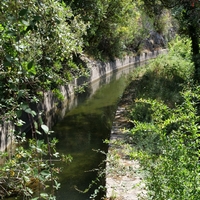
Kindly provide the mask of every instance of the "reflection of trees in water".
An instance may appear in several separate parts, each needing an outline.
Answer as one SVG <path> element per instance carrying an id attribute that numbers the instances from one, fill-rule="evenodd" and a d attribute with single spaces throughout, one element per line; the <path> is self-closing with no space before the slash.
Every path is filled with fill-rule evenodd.
<path id="1" fill-rule="evenodd" d="M 88 145 L 94 141 L 95 140 L 100 141 L 97 143 L 102 143 L 102 141 L 109 137 L 110 132 L 112 124 L 113 115 L 115 106 L 108 106 L 103 108 L 101 112 L 98 112 L 98 114 L 92 113 L 90 114 L 80 113 L 77 115 L 72 116 L 68 116 L 63 120 L 61 124 L 55 128 L 56 136 L 60 142 L 58 142 L 62 145 L 63 144 L 72 150 L 83 148 L 84 148 L 84 145 Z"/>
<path id="2" fill-rule="evenodd" d="M 84 101 L 81 101 L 81 104 L 76 107 L 68 112 L 63 120 L 54 127 L 55 135 L 59 141 L 58 146 L 58 150 L 62 153 L 66 154 L 70 154 L 73 158 L 72 162 L 68 167 L 64 166 L 64 168 L 61 177 L 62 181 L 62 186 L 66 189 L 59 193 L 63 196 L 67 196 L 73 193 L 73 191 L 69 189 L 75 185 L 82 190 L 86 189 L 91 182 L 97 178 L 97 171 L 89 171 L 91 170 L 99 168 L 99 164 L 106 159 L 104 154 L 92 150 L 99 150 L 107 152 L 108 145 L 102 142 L 109 137 L 116 108 L 119 97 L 121 96 L 128 82 L 123 79 L 113 81 L 107 85 L 102 86 L 95 94 Z M 85 199 L 81 196 L 76 196 L 79 194 L 72 194 L 79 199 Z M 105 180 L 103 178 L 101 181 L 101 185 L 104 185 Z M 94 190 L 97 186 L 91 190 L 95 191 Z"/>

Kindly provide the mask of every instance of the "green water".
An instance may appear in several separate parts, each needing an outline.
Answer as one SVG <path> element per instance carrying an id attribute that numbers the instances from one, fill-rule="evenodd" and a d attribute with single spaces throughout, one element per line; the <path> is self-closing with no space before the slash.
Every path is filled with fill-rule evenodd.
<path id="1" fill-rule="evenodd" d="M 77 99 L 78 105 L 74 106 L 71 110 L 67 111 L 64 118 L 53 127 L 54 135 L 59 141 L 57 148 L 59 152 L 67 155 L 69 154 L 73 157 L 73 161 L 69 164 L 57 163 L 63 169 L 59 177 L 59 181 L 61 184 L 61 188 L 57 191 L 56 198 L 58 200 L 89 200 L 91 195 L 98 186 L 99 185 L 94 186 L 86 193 L 79 192 L 78 190 L 84 191 L 97 177 L 97 171 L 94 169 L 98 169 L 100 164 L 105 159 L 105 155 L 97 152 L 97 150 L 101 150 L 107 152 L 108 148 L 104 141 L 105 139 L 109 139 L 113 120 L 118 102 L 124 90 L 129 83 L 129 79 L 128 77 L 130 73 L 135 68 L 131 67 L 117 72 L 107 77 L 101 78 L 100 82 L 93 83 L 92 87 L 88 87 L 87 92 L 81 95 Z M 102 193 L 94 199 L 96 200 L 100 200 Z M 104 185 L 104 181 L 103 179 L 97 184 Z M 13 200 L 17 198 L 7 198 L 7 200 Z M 92 94 L 90 92 L 95 90 L 97 91 Z"/>
<path id="2" fill-rule="evenodd" d="M 94 187 L 86 194 L 79 192 L 74 188 L 76 187 L 80 190 L 85 190 L 93 180 L 97 177 L 97 173 L 92 169 L 96 169 L 105 157 L 104 155 L 95 151 L 99 149 L 107 152 L 107 146 L 103 141 L 109 138 L 113 119 L 118 101 L 128 83 L 127 76 L 124 75 L 116 81 L 116 76 L 113 76 L 111 82 L 108 84 L 101 86 L 92 97 L 88 98 L 89 95 L 85 95 L 87 99 L 82 98 L 81 103 L 75 108 L 67 112 L 63 120 L 54 127 L 55 134 L 59 141 L 57 148 L 60 153 L 69 154 L 73 157 L 72 163 L 68 165 L 63 165 L 63 170 L 60 176 L 61 188 L 57 194 L 57 200 L 89 200 L 90 195 L 92 194 L 95 188 Z M 104 184 L 102 181 L 100 184 Z"/>

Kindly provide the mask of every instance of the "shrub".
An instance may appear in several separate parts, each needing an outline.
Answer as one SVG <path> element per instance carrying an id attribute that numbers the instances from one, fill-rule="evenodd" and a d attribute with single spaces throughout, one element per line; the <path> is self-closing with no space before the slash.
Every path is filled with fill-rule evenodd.
<path id="1" fill-rule="evenodd" d="M 200 190 L 198 186 L 200 178 L 199 173 L 200 170 L 199 163 L 199 117 L 197 113 L 197 109 L 200 87 L 194 90 L 186 90 L 181 94 L 184 100 L 182 104 L 171 109 L 161 102 L 150 99 L 147 100 L 141 99 L 137 101 L 147 105 L 151 111 L 150 116 L 152 121 L 134 121 L 135 126 L 129 133 L 133 136 L 132 141 L 136 141 L 134 145 L 134 152 L 137 148 L 138 153 L 136 157 L 140 160 L 141 166 L 146 172 L 145 179 L 146 177 L 146 189 L 148 192 L 148 199 L 192 199 L 200 199 Z"/>
<path id="2" fill-rule="evenodd" d="M 129 132 L 129 136 L 127 142 L 132 145 L 131 157 L 140 161 L 141 167 L 145 173 L 144 177 L 147 194 L 147 199 L 162 200 L 168 199 L 172 200 L 180 199 L 185 200 L 192 199 L 196 200 L 200 198 L 200 191 L 199 184 L 200 178 L 199 174 L 200 170 L 199 163 L 199 108 L 200 86 L 193 85 L 192 76 L 194 69 L 191 59 L 190 39 L 178 37 L 169 44 L 169 54 L 161 56 L 152 61 L 149 65 L 147 70 L 138 81 L 138 87 L 134 90 L 136 98 L 130 109 L 129 117 L 134 126 Z"/>

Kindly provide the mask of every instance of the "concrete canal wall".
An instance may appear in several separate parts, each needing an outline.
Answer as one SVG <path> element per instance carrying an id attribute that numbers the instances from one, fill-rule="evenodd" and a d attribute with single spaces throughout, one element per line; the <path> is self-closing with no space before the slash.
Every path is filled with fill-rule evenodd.
<path id="1" fill-rule="evenodd" d="M 75 79 L 72 83 L 66 86 L 61 86 L 60 89 L 61 92 L 64 97 L 64 101 L 61 103 L 50 91 L 44 94 L 43 102 L 42 102 L 34 108 L 37 113 L 42 112 L 45 117 L 45 122 L 49 127 L 53 126 L 56 119 L 61 118 L 65 115 L 66 109 L 70 109 L 77 105 L 77 99 L 75 93 L 75 88 L 83 82 L 80 79 Z M 138 64 L 142 63 L 150 59 L 154 58 L 160 54 L 168 53 L 166 49 L 162 49 L 160 50 L 152 51 L 141 53 L 141 55 L 133 56 L 125 56 L 124 58 L 115 60 L 110 62 L 106 62 L 94 61 L 87 60 L 87 65 L 90 71 L 90 75 L 87 81 L 91 83 L 97 81 L 101 77 L 105 75 L 121 69 L 131 65 Z M 0 151 L 5 151 L 7 147 L 11 144 L 14 127 L 11 123 L 7 122 L 0 125 Z M 26 121 L 26 125 L 24 126 L 22 131 L 28 131 L 30 128 L 30 118 L 26 114 L 23 118 L 24 121 Z M 59 113 L 59 116 L 55 116 Z"/>
<path id="2" fill-rule="evenodd" d="M 117 59 L 113 61 L 109 62 L 92 61 L 88 60 L 87 61 L 87 65 L 90 71 L 90 75 L 88 79 L 88 82 L 92 83 L 96 81 L 101 77 L 108 74 L 112 73 L 116 70 L 119 70 L 128 66 L 142 63 L 150 59 L 154 58 L 160 54 L 164 54 L 167 53 L 167 49 L 162 49 L 157 51 L 142 53 L 141 55 L 135 56 L 126 56 L 122 59 Z M 60 106 L 62 107 L 62 111 L 60 114 L 60 119 L 64 116 L 66 109 L 71 109 L 72 107 L 77 105 L 77 101 L 74 88 L 75 88 L 83 82 L 76 79 L 69 85 L 65 86 L 61 86 L 60 89 L 61 92 L 64 97 L 64 100 L 61 105 L 58 106 L 58 101 L 53 95 L 51 92 L 45 93 L 44 97 L 44 101 L 42 105 L 42 109 L 45 113 L 45 116 L 47 116 L 47 125 L 51 126 L 52 125 L 51 115 L 59 110 L 60 112 Z"/>

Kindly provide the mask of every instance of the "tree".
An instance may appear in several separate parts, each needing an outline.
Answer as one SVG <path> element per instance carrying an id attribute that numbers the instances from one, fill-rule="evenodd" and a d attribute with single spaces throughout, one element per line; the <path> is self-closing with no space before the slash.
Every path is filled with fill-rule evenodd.
<path id="1" fill-rule="evenodd" d="M 11 149 L 15 145 L 15 151 L 8 155 L 8 152 L 0 152 L 0 158 L 4 160 L 4 165 L 0 165 L 0 199 L 13 194 L 23 196 L 23 199 L 32 199 L 34 189 L 32 183 L 42 188 L 51 185 L 52 191 L 59 188 L 56 175 L 60 170 L 53 165 L 53 160 L 57 159 L 59 161 L 63 159 L 56 150 L 56 146 L 57 140 L 50 137 L 51 132 L 49 128 L 42 119 L 42 110 L 33 110 L 32 107 L 43 100 L 43 92 L 48 91 L 58 92 L 58 87 L 63 84 L 67 84 L 72 78 L 79 77 L 81 72 L 80 68 L 72 62 L 74 54 L 81 53 L 83 40 L 82 37 L 85 32 L 85 26 L 78 16 L 74 16 L 70 8 L 60 1 L 56 0 L 45 0 L 41 1 L 35 0 L 9 0 L 1 0 L 0 3 L 0 114 L 0 128 L 7 125 L 6 123 L 12 124 L 14 130 L 7 130 L 7 138 L 12 137 Z M 31 127 L 31 136 L 28 138 L 21 128 L 26 122 L 22 120 L 22 113 L 26 115 L 26 119 Z M 38 190 L 41 199 L 55 199 L 52 195 Z M 23 147 L 26 141 L 28 148 Z"/>
<path id="2" fill-rule="evenodd" d="M 200 32 L 199 23 L 200 13 L 199 11 L 200 7 L 200 3 L 195 1 L 189 0 L 191 1 L 181 1 L 180 4 L 173 8 L 175 15 L 175 16 L 178 20 L 180 24 L 180 33 L 186 35 L 188 35 L 191 40 L 192 44 L 193 61 L 195 66 L 195 73 L 194 77 L 196 81 L 200 81 L 200 62 L 199 49 L 200 51 L 199 44 L 199 40 Z"/>
<path id="3" fill-rule="evenodd" d="M 82 52 L 82 37 L 85 32 L 85 26 L 81 20 L 77 17 L 74 17 L 70 8 L 56 1 L 45 0 L 41 2 L 35 0 L 23 1 L 0 1 L 0 39 L 1 43 L 0 50 L 0 64 L 1 68 L 0 81 L 0 85 L 1 89 L 0 94 L 1 99 L 0 101 L 2 112 L 9 110 L 12 110 L 10 105 L 6 104 L 9 102 L 7 98 L 15 98 L 15 103 L 19 103 L 16 99 L 24 100 L 25 94 L 35 95 L 39 92 L 47 90 L 55 90 L 59 85 L 64 84 L 71 80 L 74 77 L 78 75 L 78 67 L 72 64 L 72 55 Z"/>
<path id="4" fill-rule="evenodd" d="M 76 0 L 65 0 L 66 4 L 70 5 L 75 15 L 80 15 L 84 22 L 89 24 L 89 28 L 87 30 L 87 34 L 84 38 L 85 50 L 87 53 L 95 55 L 99 58 L 103 55 L 105 59 L 105 57 L 109 58 L 118 57 L 125 48 L 129 44 L 133 41 L 134 37 L 138 32 L 139 28 L 140 12 L 137 5 L 140 5 L 141 1 L 123 0 L 88 0 L 84 1 Z"/>
<path id="5" fill-rule="evenodd" d="M 200 65 L 199 44 L 200 28 L 199 24 L 200 12 L 200 2 L 196 0 L 180 0 L 176 1 L 170 0 L 152 0 L 154 1 L 147 0 L 143 0 L 147 8 L 149 8 L 151 14 L 153 13 L 152 10 L 154 10 L 159 7 L 170 9 L 171 9 L 172 13 L 177 20 L 178 20 L 180 27 L 180 33 L 186 35 L 191 39 L 192 45 L 192 49 L 193 59 L 192 57 L 195 67 L 195 72 L 194 77 L 196 81 L 200 81 Z"/>

